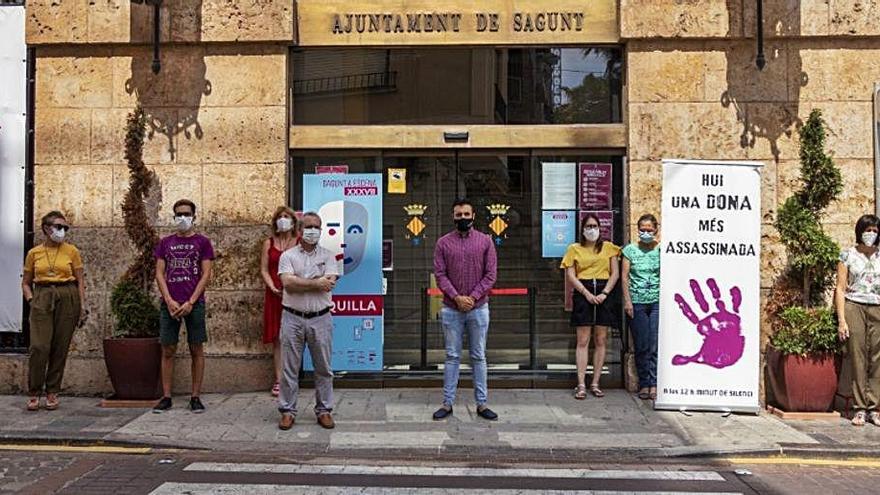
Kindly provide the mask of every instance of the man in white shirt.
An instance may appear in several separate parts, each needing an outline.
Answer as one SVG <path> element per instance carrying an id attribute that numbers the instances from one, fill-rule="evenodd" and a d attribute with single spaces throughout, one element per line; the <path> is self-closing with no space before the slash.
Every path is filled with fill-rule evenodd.
<path id="1" fill-rule="evenodd" d="M 279 428 L 286 431 L 293 426 L 297 412 L 296 406 L 299 387 L 298 378 L 305 344 L 308 344 L 314 367 L 315 390 L 317 423 L 330 430 L 335 424 L 331 414 L 333 407 L 332 373 L 331 365 L 333 324 L 330 312 L 332 305 L 331 292 L 340 273 L 334 253 L 317 245 L 321 235 L 322 220 L 316 212 L 305 212 L 301 220 L 302 235 L 300 245 L 283 252 L 279 262 L 279 273 L 284 289 L 282 299 L 283 311 L 280 338 L 282 349 L 282 375 L 279 400 L 280 421 Z"/>

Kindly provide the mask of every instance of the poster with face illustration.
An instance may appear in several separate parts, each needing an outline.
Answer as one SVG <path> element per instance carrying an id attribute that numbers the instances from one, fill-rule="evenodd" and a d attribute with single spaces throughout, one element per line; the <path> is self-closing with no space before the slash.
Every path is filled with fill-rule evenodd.
<path id="1" fill-rule="evenodd" d="M 332 368 L 337 371 L 381 370 L 383 362 L 383 337 L 382 256 L 382 198 L 383 186 L 381 174 L 323 174 L 303 176 L 303 211 L 316 211 L 322 220 L 322 230 L 319 245 L 336 254 L 342 275 L 333 291 L 333 307 L 334 334 Z M 312 370 L 310 356 L 306 353 L 303 366 L 307 370 Z"/>
<path id="2" fill-rule="evenodd" d="M 660 275 L 659 332 L 657 362 L 657 398 L 654 408 L 755 412 L 759 411 L 760 322 L 761 162 L 720 162 L 664 160 L 660 241 Z M 634 310 L 638 313 L 644 309 L 637 303 Z"/>

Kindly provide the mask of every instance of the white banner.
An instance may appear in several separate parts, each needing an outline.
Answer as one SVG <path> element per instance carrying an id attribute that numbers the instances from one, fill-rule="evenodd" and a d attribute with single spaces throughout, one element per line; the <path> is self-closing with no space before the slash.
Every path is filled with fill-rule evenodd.
<path id="1" fill-rule="evenodd" d="M 761 163 L 663 160 L 661 274 L 657 409 L 680 409 L 755 412 L 759 411 L 760 267 L 761 218 Z"/>
<path id="2" fill-rule="evenodd" d="M 26 136 L 26 71 L 25 10 L 23 6 L 0 6 L 0 31 L 2 38 L 0 45 L 0 273 L 5 274 L 0 279 L 0 332 L 20 332 L 22 311 L 21 279 L 24 243 L 25 164 Z"/>

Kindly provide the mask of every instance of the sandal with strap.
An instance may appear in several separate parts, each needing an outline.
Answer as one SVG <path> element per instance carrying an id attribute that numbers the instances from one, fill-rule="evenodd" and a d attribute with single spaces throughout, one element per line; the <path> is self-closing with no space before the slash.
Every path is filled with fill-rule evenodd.
<path id="1" fill-rule="evenodd" d="M 575 390 L 574 398 L 577 400 L 582 400 L 586 399 L 587 394 L 586 391 L 586 386 L 584 385 L 578 385 Z"/>
<path id="2" fill-rule="evenodd" d="M 593 396 L 597 398 L 601 398 L 605 396 L 605 393 L 600 389 L 598 384 L 595 384 L 590 386 L 590 392 Z"/>
<path id="3" fill-rule="evenodd" d="M 868 417 L 867 421 L 872 424 L 876 426 L 880 426 L 880 412 L 875 411 L 871 411 L 868 415 Z"/>
<path id="4" fill-rule="evenodd" d="M 26 409 L 27 407 L 27 411 L 38 411 L 40 407 L 40 398 L 38 397 L 31 397 L 27 402 Z"/>
<path id="5" fill-rule="evenodd" d="M 637 397 L 642 400 L 646 400 L 650 399 L 650 394 L 648 390 L 649 389 L 645 389 L 639 392 L 638 391 Z"/>
<path id="6" fill-rule="evenodd" d="M 274 397 L 278 397 L 280 393 L 280 383 L 276 381 L 271 390 L 271 395 Z"/>
<path id="7" fill-rule="evenodd" d="M 50 411 L 58 409 L 59 405 L 59 400 L 57 395 L 47 395 L 46 403 L 45 408 Z"/>
<path id="8" fill-rule="evenodd" d="M 859 410 L 861 411 L 856 412 L 851 422 L 855 426 L 864 426 L 866 421 L 866 415 L 865 411 Z"/>

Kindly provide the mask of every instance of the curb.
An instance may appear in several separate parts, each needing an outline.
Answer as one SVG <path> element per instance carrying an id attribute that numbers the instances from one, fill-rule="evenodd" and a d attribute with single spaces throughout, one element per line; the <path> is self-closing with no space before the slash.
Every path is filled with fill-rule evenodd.
<path id="1" fill-rule="evenodd" d="M 73 436 L 67 436 L 63 437 L 43 435 L 18 435 L 0 434 L 0 446 L 18 445 L 56 446 L 71 447 L 102 447 L 125 448 L 145 448 L 154 449 L 209 450 L 202 447 L 170 442 L 166 443 L 133 439 L 117 439 L 105 437 Z"/>

